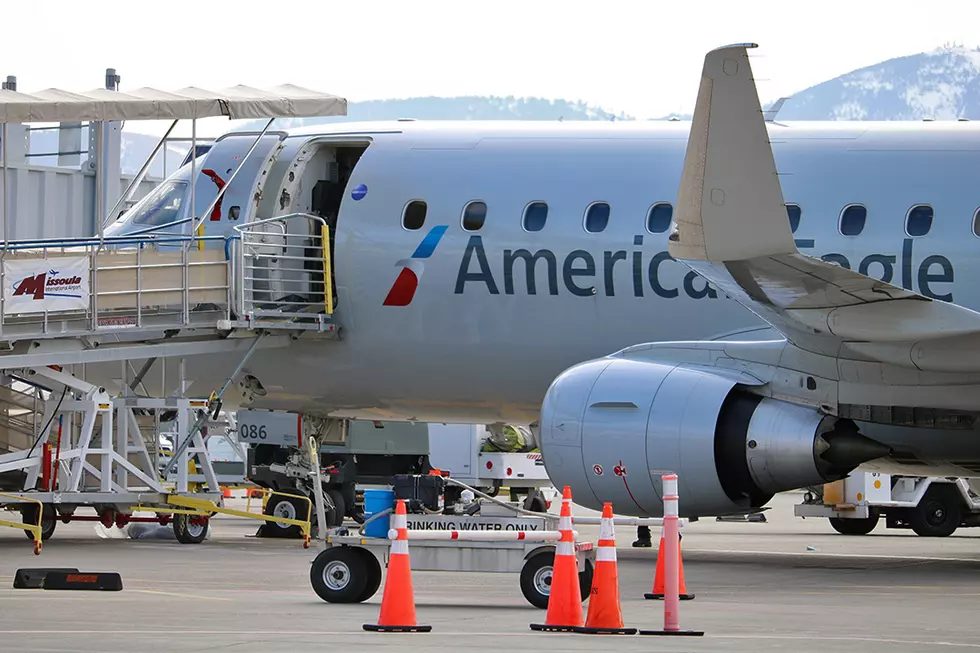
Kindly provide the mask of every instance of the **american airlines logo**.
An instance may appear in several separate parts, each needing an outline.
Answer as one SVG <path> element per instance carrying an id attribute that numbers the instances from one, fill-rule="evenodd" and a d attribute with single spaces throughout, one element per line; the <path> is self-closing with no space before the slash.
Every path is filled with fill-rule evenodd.
<path id="1" fill-rule="evenodd" d="M 462 254 L 455 282 L 454 294 L 460 295 L 469 290 L 487 292 L 490 296 L 520 294 L 557 296 L 563 292 L 580 297 L 631 295 L 640 299 L 650 292 L 657 297 L 667 299 L 683 296 L 695 300 L 717 299 L 720 294 L 695 272 L 687 270 L 671 271 L 670 266 L 678 266 L 667 251 L 649 251 L 644 246 L 644 235 L 633 236 L 633 249 L 606 250 L 599 252 L 577 249 L 564 255 L 545 248 L 532 251 L 525 248 L 488 251 L 481 236 L 471 235 Z M 863 257 L 835 252 L 824 253 L 820 258 L 937 300 L 953 302 L 952 288 L 947 285 L 954 281 L 954 266 L 947 257 L 939 254 L 915 255 L 913 238 L 905 238 L 900 253 L 869 253 Z M 384 302 L 385 306 L 407 306 L 412 302 L 424 267 L 421 259 L 429 258 L 447 230 L 448 226 L 437 226 L 430 230 L 411 257 L 397 262 L 402 269 Z M 797 239 L 796 244 L 801 251 L 808 254 L 817 247 L 812 239 Z"/>
<path id="2" fill-rule="evenodd" d="M 422 240 L 410 258 L 399 260 L 395 265 L 403 267 L 382 304 L 386 306 L 406 306 L 411 303 L 418 288 L 420 279 L 424 270 L 423 260 L 431 257 L 440 241 L 448 229 L 448 225 L 441 225 L 432 228 Z"/>

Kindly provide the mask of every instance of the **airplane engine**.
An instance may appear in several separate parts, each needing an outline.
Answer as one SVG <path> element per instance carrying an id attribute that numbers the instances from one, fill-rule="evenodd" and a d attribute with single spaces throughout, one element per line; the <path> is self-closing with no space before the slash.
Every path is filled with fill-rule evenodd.
<path id="1" fill-rule="evenodd" d="M 825 415 L 812 408 L 755 395 L 741 387 L 734 375 L 666 363 L 607 358 L 582 363 L 565 371 L 552 383 L 543 402 L 540 423 L 540 443 L 546 470 L 556 487 L 571 486 L 575 503 L 599 510 L 609 500 L 618 514 L 662 516 L 661 474 L 671 470 L 679 475 L 680 514 L 687 517 L 742 514 L 765 505 L 775 493 L 841 479 L 861 463 L 887 455 L 890 448 L 860 434 L 852 421 Z"/>

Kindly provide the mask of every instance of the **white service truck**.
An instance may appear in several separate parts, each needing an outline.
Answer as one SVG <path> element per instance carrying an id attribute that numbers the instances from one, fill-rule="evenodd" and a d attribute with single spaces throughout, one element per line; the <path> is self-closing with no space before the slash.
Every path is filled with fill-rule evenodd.
<path id="1" fill-rule="evenodd" d="M 950 535 L 961 526 L 980 526 L 980 498 L 967 480 L 962 478 L 898 476 L 874 472 L 854 472 L 845 479 L 808 489 L 801 504 L 794 506 L 794 515 L 805 518 L 810 517 L 828 518 L 831 526 L 839 533 L 846 535 L 864 535 L 870 533 L 878 524 L 881 517 L 885 517 L 886 528 L 901 528 L 910 529 L 920 536 L 943 537 Z"/>
<path id="2" fill-rule="evenodd" d="M 521 451 L 487 450 L 494 448 L 493 443 L 503 440 L 498 432 L 494 438 L 493 429 L 516 427 L 507 427 L 460 424 L 429 424 L 429 461 L 432 467 L 450 473 L 451 477 L 494 497 L 502 487 L 508 488 L 511 501 L 518 501 L 523 495 L 525 509 L 537 512 L 546 512 L 558 494 L 546 472 L 541 453 L 533 450 L 536 446 L 530 431 L 517 427 L 527 441 Z"/>

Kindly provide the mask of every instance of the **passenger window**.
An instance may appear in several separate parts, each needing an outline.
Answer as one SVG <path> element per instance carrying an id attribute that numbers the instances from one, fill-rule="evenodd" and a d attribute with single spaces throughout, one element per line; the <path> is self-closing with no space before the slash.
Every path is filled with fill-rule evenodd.
<path id="1" fill-rule="evenodd" d="M 934 212 L 932 207 L 927 205 L 918 205 L 911 208 L 907 214 L 906 223 L 906 231 L 908 235 L 914 237 L 926 235 L 931 228 L 933 220 Z"/>
<path id="2" fill-rule="evenodd" d="M 800 224 L 802 211 L 799 205 L 793 204 L 787 204 L 786 207 L 791 230 L 795 234 Z"/>
<path id="3" fill-rule="evenodd" d="M 861 234 L 866 222 L 867 210 L 864 206 L 858 205 L 849 205 L 842 211 L 840 220 L 839 229 L 841 234 L 847 236 L 857 236 Z"/>
<path id="4" fill-rule="evenodd" d="M 546 203 L 542 202 L 531 202 L 525 209 L 523 217 L 523 228 L 529 232 L 536 232 L 542 230 L 546 222 L 548 211 L 548 207 Z"/>
<path id="5" fill-rule="evenodd" d="M 407 205 L 404 211 L 402 225 L 405 229 L 412 230 L 419 230 L 424 224 L 427 210 L 427 206 L 424 201 L 414 200 Z"/>
<path id="6" fill-rule="evenodd" d="M 610 212 L 610 208 L 608 204 L 604 203 L 594 203 L 588 207 L 585 219 L 585 229 L 591 233 L 598 233 L 603 231 L 606 227 L 608 223 Z"/>
<path id="7" fill-rule="evenodd" d="M 485 203 L 481 201 L 474 201 L 467 204 L 464 210 L 462 218 L 462 226 L 465 231 L 475 231 L 480 229 L 484 225 L 487 208 Z"/>
<path id="8" fill-rule="evenodd" d="M 976 236 L 980 237 L 980 208 L 978 208 L 974 214 L 973 223 L 973 232 Z"/>
<path id="9" fill-rule="evenodd" d="M 672 205 L 668 203 L 656 203 L 650 208 L 647 218 L 647 230 L 652 234 L 665 233 L 670 226 L 672 219 Z"/>

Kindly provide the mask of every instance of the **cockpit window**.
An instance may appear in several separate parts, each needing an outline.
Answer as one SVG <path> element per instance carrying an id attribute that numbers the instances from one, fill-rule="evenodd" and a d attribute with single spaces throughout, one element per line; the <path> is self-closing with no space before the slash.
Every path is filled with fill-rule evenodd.
<path id="1" fill-rule="evenodd" d="M 127 223 L 148 227 L 164 225 L 182 219 L 181 210 L 187 190 L 188 184 L 182 181 L 166 181 L 161 184 L 133 207 L 123 218 Z"/>

